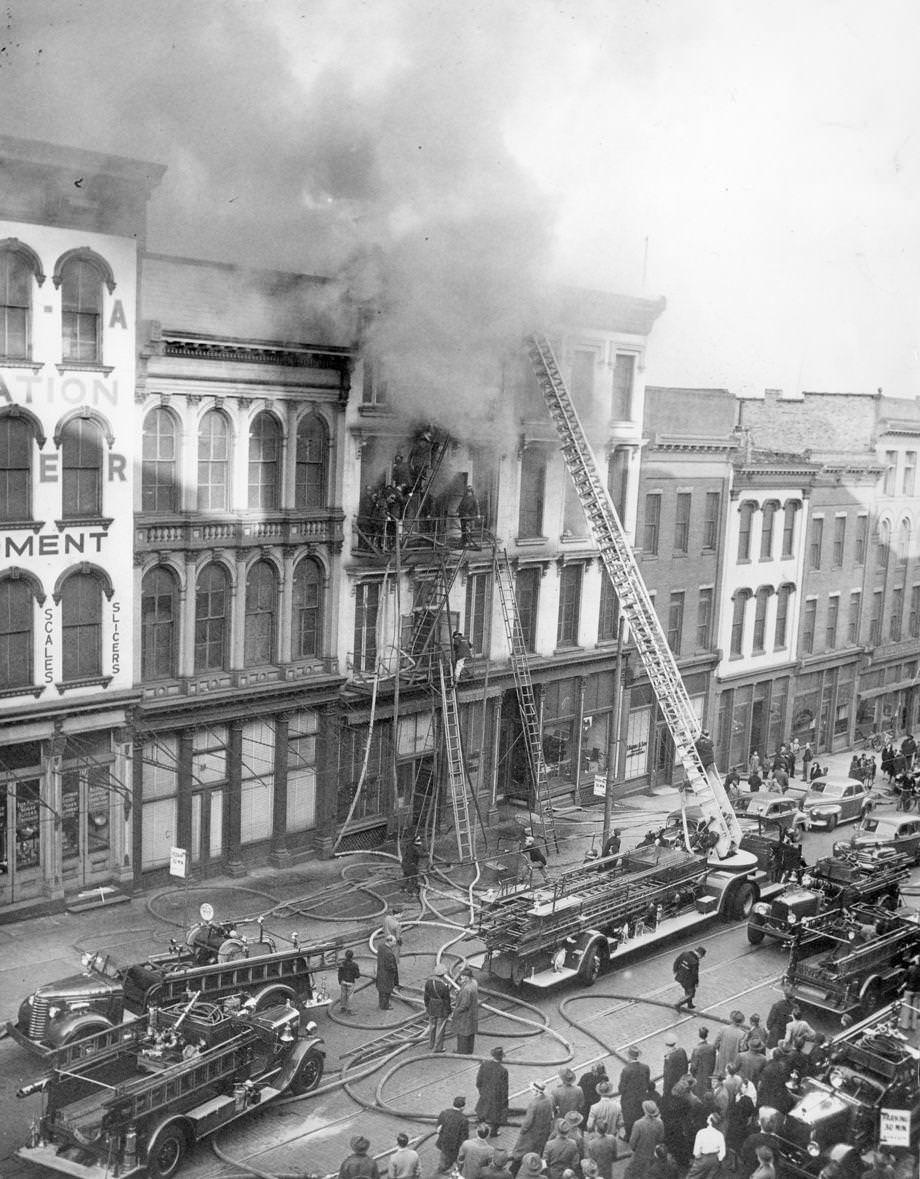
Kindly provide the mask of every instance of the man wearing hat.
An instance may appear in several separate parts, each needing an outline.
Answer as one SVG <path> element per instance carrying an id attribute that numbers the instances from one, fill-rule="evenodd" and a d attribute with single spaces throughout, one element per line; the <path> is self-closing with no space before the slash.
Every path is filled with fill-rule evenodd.
<path id="1" fill-rule="evenodd" d="M 656 1148 L 664 1139 L 664 1129 L 657 1104 L 650 1100 L 645 1100 L 642 1107 L 642 1115 L 634 1124 L 628 1143 L 632 1153 L 623 1175 L 623 1179 L 645 1179 L 649 1172 Z"/>
<path id="2" fill-rule="evenodd" d="M 696 751 L 705 770 L 714 765 L 714 749 L 712 740 L 708 729 L 703 729 L 700 734 L 695 743 Z"/>
<path id="3" fill-rule="evenodd" d="M 768 1060 L 761 1071 L 757 1087 L 757 1107 L 767 1106 L 775 1109 L 782 1114 L 788 1113 L 794 1103 L 787 1085 L 791 1072 L 789 1051 L 782 1043 L 775 1048 L 772 1059 Z"/>
<path id="4" fill-rule="evenodd" d="M 375 1160 L 369 1156 L 370 1142 L 366 1137 L 359 1135 L 351 1138 L 350 1145 L 352 1152 L 341 1164 L 338 1174 L 338 1179 L 380 1179 L 379 1171 Z"/>
<path id="5" fill-rule="evenodd" d="M 388 935 L 378 943 L 377 954 L 377 970 L 375 984 L 378 991 L 378 1005 L 381 1010 L 386 1010 L 390 1008 L 390 1000 L 393 990 L 399 985 L 398 962 L 395 953 L 395 939 Z"/>
<path id="6" fill-rule="evenodd" d="M 598 1101 L 597 1085 L 604 1081 L 609 1080 L 605 1066 L 602 1061 L 598 1061 L 578 1079 L 578 1083 L 584 1095 L 584 1103 L 583 1108 L 587 1110 Z"/>
<path id="7" fill-rule="evenodd" d="M 479 1096 L 476 1107 L 476 1115 L 480 1122 L 488 1124 L 492 1138 L 497 1136 L 501 1125 L 507 1121 L 509 1094 L 509 1074 L 503 1063 L 504 1051 L 502 1047 L 496 1047 L 491 1050 L 491 1059 L 482 1062 L 479 1067 L 475 1081 Z"/>
<path id="8" fill-rule="evenodd" d="M 420 836 L 415 836 L 413 840 L 407 844 L 402 854 L 401 865 L 404 878 L 403 890 L 411 896 L 419 897 L 420 893 L 419 880 L 419 866 L 422 855 L 422 841 Z"/>
<path id="9" fill-rule="evenodd" d="M 692 1049 L 689 1065 L 689 1070 L 694 1079 L 693 1091 L 696 1096 L 701 1099 L 710 1091 L 710 1079 L 715 1071 L 716 1063 L 716 1049 L 709 1041 L 709 1028 L 704 1026 L 698 1029 L 699 1043 Z"/>
<path id="10" fill-rule="evenodd" d="M 426 981 L 423 992 L 423 999 L 428 1019 L 429 1049 L 436 1053 L 444 1053 L 444 1037 L 447 1023 L 451 1013 L 451 991 L 447 979 L 449 972 L 445 963 L 437 963 L 432 974 Z"/>
<path id="11" fill-rule="evenodd" d="M 569 1134 L 569 1127 L 564 1118 L 559 1124 L 555 1133 L 547 1142 L 543 1151 L 543 1158 L 546 1163 L 547 1171 L 547 1179 L 562 1179 L 563 1172 L 568 1168 L 577 1169 L 580 1159 L 579 1149 Z"/>
<path id="12" fill-rule="evenodd" d="M 546 1085 L 540 1081 L 532 1081 L 531 1086 L 533 1096 L 525 1112 L 518 1138 L 511 1152 L 511 1174 L 516 1175 L 520 1169 L 523 1174 L 539 1174 L 540 1170 L 527 1172 L 523 1166 L 523 1162 L 530 1153 L 535 1156 L 542 1166 L 542 1153 L 552 1131 L 553 1125 L 553 1110 L 552 1103 L 545 1091 Z"/>
<path id="13" fill-rule="evenodd" d="M 448 1173 L 456 1160 L 462 1143 L 469 1137 L 470 1123 L 464 1111 L 466 1102 L 465 1096 L 458 1096 L 454 1098 L 452 1106 L 440 1112 L 437 1119 L 438 1134 L 436 1144 L 440 1150 L 440 1172 Z"/>
<path id="14" fill-rule="evenodd" d="M 648 1097 L 651 1086 L 650 1066 L 640 1061 L 641 1052 L 638 1046 L 633 1045 L 627 1049 L 628 1062 L 621 1071 L 618 1087 L 624 1128 L 624 1136 L 628 1139 L 635 1121 L 642 1115 L 642 1103 Z M 616 1128 L 611 1126 L 609 1131 L 616 1136 Z"/>
<path id="15" fill-rule="evenodd" d="M 583 1091 L 576 1083 L 576 1075 L 572 1069 L 565 1067 L 558 1074 L 561 1083 L 552 1089 L 550 1096 L 553 1102 L 555 1115 L 563 1118 L 571 1109 L 582 1114 L 585 1100 Z"/>
<path id="16" fill-rule="evenodd" d="M 729 1065 L 735 1066 L 743 1041 L 747 1035 L 744 1019 L 744 1015 L 739 1009 L 731 1012 L 729 1025 L 722 1028 L 717 1035 L 714 1044 L 717 1053 L 715 1071 L 724 1075 Z"/>
<path id="17" fill-rule="evenodd" d="M 586 1129 L 589 1133 L 593 1132 L 599 1122 L 604 1122 L 615 1137 L 623 1124 L 622 1106 L 620 1098 L 614 1093 L 613 1086 L 608 1079 L 597 1084 L 598 1100 L 590 1107 L 586 1123 Z"/>
<path id="18" fill-rule="evenodd" d="M 478 986 L 473 976 L 472 967 L 464 966 L 460 972 L 460 984 L 454 1005 L 453 1020 L 453 1028 L 457 1038 L 457 1053 L 468 1055 L 473 1054 L 478 1024 Z"/>
<path id="19" fill-rule="evenodd" d="M 545 1175 L 546 1165 L 540 1153 L 528 1152 L 518 1162 L 518 1166 L 515 1170 L 513 1155 L 511 1175 L 518 1174 L 526 1179 L 533 1179 L 533 1177 Z"/>
<path id="20" fill-rule="evenodd" d="M 662 1095 L 668 1095 L 677 1081 L 688 1074 L 689 1068 L 688 1058 L 684 1049 L 677 1044 L 676 1038 L 673 1033 L 668 1033 L 665 1037 L 665 1045 L 662 1087 Z"/>
<path id="21" fill-rule="evenodd" d="M 603 845 L 602 854 L 604 858 L 619 854 L 621 848 L 622 832 L 620 828 L 614 828 Z"/>
<path id="22" fill-rule="evenodd" d="M 509 1155 L 508 1151 L 497 1146 L 494 1149 L 492 1162 L 481 1169 L 479 1179 L 509 1179 L 510 1173 L 508 1169 Z"/>
<path id="23" fill-rule="evenodd" d="M 682 952 L 675 960 L 673 966 L 673 971 L 675 979 L 684 991 L 684 996 L 675 1006 L 678 1011 L 685 1007 L 689 1010 L 694 1010 L 695 1006 L 693 1002 L 699 981 L 699 971 L 701 959 L 706 955 L 705 947 L 699 946 L 694 949 Z"/>
<path id="24" fill-rule="evenodd" d="M 480 1175 L 483 1168 L 493 1161 L 494 1149 L 488 1141 L 489 1135 L 489 1127 L 481 1122 L 477 1127 L 476 1136 L 467 1140 L 461 1144 L 457 1161 L 461 1176 L 465 1179 L 480 1179 Z"/>

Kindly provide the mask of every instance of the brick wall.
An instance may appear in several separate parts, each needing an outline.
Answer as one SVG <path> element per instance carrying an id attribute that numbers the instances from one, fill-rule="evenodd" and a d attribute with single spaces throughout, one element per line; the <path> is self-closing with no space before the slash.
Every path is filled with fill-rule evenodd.
<path id="1" fill-rule="evenodd" d="M 878 397 L 874 395 L 805 393 L 804 400 L 781 400 L 775 392 L 768 392 L 764 400 L 743 400 L 739 402 L 739 425 L 751 429 L 754 446 L 795 453 L 807 450 L 828 452 L 865 451 L 874 444 Z"/>

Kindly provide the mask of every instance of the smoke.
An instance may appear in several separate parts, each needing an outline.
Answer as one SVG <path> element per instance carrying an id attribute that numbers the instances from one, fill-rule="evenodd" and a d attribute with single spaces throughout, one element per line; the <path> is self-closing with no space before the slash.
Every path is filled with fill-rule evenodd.
<path id="1" fill-rule="evenodd" d="M 406 414 L 435 421 L 453 432 L 489 434 L 486 415 L 470 413 L 487 391 L 495 397 L 489 422 L 500 412 L 502 361 L 537 316 L 552 244 L 555 208 L 514 160 L 507 146 L 507 125 L 532 41 L 527 11 L 512 5 L 420 5 L 407 0 L 370 4 L 316 0 L 301 2 L 190 4 L 183 0 L 99 0 L 63 5 L 52 0 L 15 0 L 9 5 L 0 56 L 0 90 L 7 133 L 165 163 L 169 171 L 151 200 L 148 245 L 154 251 L 237 262 L 246 266 L 331 275 L 320 312 L 351 328 L 365 304 L 364 344 L 381 363 Z M 252 298 L 259 299 L 263 283 L 254 281 Z"/>

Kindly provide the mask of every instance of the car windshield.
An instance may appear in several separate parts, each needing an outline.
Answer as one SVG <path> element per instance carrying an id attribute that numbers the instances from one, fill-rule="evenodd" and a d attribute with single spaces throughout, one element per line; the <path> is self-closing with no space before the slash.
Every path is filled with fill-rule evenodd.
<path id="1" fill-rule="evenodd" d="M 815 781 L 812 785 L 812 792 L 818 794 L 822 794 L 828 797 L 834 797 L 838 798 L 843 797 L 846 788 L 844 783 L 836 783 L 828 781 Z"/>
<path id="2" fill-rule="evenodd" d="M 870 818 L 865 819 L 862 825 L 862 830 L 868 833 L 877 833 L 880 829 L 880 822 L 878 819 L 869 817 Z"/>

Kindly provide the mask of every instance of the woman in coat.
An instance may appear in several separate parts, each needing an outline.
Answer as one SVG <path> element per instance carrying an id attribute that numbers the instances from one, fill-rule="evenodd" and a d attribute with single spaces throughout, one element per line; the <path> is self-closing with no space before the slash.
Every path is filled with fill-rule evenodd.
<path id="1" fill-rule="evenodd" d="M 646 1179 L 655 1155 L 655 1148 L 664 1140 L 664 1130 L 657 1105 L 651 1101 L 644 1101 L 643 1106 L 643 1116 L 635 1122 L 629 1140 L 629 1146 L 633 1153 L 623 1174 L 623 1179 Z"/>

